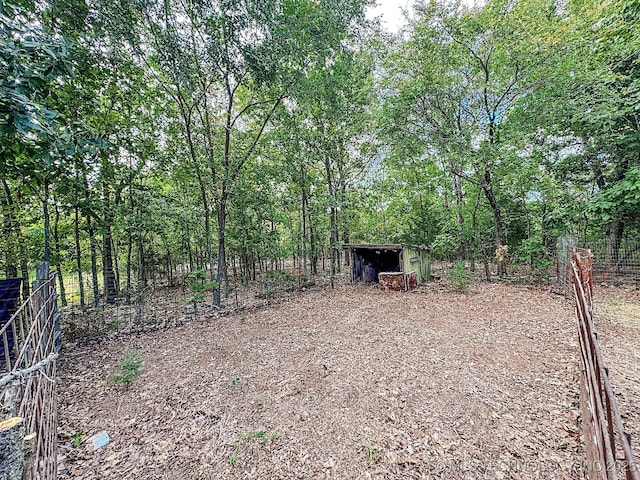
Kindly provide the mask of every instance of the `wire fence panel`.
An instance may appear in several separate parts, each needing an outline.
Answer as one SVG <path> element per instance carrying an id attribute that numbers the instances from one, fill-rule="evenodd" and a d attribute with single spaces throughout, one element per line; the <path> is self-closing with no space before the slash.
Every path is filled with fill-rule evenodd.
<path id="1" fill-rule="evenodd" d="M 10 349 L 5 348 L 5 354 L 1 366 L 3 375 L 0 379 L 0 398 L 2 402 L 2 413 L 4 418 L 21 418 L 25 434 L 24 442 L 28 449 L 25 461 L 26 478 L 37 480 L 54 480 L 57 474 L 57 414 L 56 391 L 56 360 L 60 346 L 59 314 L 56 303 L 55 275 L 49 275 L 47 264 L 39 264 L 37 279 L 33 292 L 16 311 L 0 331 L 3 343 L 7 345 L 8 331 L 12 332 L 13 344 Z"/>
<path id="2" fill-rule="evenodd" d="M 594 278 L 595 281 L 613 285 L 626 284 L 640 284 L 640 242 L 636 236 L 629 236 L 618 240 L 616 239 L 602 239 L 590 242 L 589 247 L 593 253 L 595 261 Z"/>
<path id="3" fill-rule="evenodd" d="M 572 297 L 573 295 L 571 264 L 572 251 L 577 245 L 577 239 L 572 236 L 564 236 L 558 238 L 556 247 L 557 251 L 557 269 L 556 274 L 557 282 L 560 286 L 566 298 Z"/>
<path id="4" fill-rule="evenodd" d="M 571 259 L 571 277 L 579 329 L 581 380 L 581 404 L 583 431 L 587 460 L 587 472 L 589 480 L 617 480 L 621 474 L 628 480 L 640 480 L 638 465 L 631 449 L 630 439 L 623 426 L 615 395 L 610 384 L 607 370 L 604 364 L 593 321 L 593 266 L 594 256 L 590 250 L 573 248 Z"/>
<path id="5" fill-rule="evenodd" d="M 640 240 L 632 237 L 624 238 L 617 242 L 604 238 L 599 238 L 591 241 L 587 244 L 579 243 L 575 236 L 558 237 L 556 254 L 557 264 L 556 276 L 559 287 L 567 298 L 573 298 L 572 273 L 571 262 L 573 248 L 580 246 L 589 248 L 594 260 L 592 268 L 592 281 L 598 284 L 607 285 L 633 285 L 640 286 Z"/>

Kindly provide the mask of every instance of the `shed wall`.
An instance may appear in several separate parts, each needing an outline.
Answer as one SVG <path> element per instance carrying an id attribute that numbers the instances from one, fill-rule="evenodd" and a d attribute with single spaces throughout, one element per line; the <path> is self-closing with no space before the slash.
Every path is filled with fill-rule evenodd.
<path id="1" fill-rule="evenodd" d="M 415 271 L 416 273 L 418 285 L 430 280 L 431 276 L 431 259 L 429 253 L 424 250 L 408 246 L 404 246 L 403 251 L 403 264 L 404 272 L 408 272 Z"/>

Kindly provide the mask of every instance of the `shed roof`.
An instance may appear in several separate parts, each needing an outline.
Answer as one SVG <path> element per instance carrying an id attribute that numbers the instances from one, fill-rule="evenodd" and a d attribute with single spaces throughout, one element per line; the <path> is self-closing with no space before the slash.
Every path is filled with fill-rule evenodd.
<path id="1" fill-rule="evenodd" d="M 353 250 L 359 249 L 362 250 L 401 250 L 405 248 L 409 248 L 417 250 L 425 251 L 429 252 L 429 248 L 423 245 L 399 244 L 344 244 L 341 248 Z"/>
<path id="2" fill-rule="evenodd" d="M 402 250 L 404 245 L 398 244 L 344 244 L 342 248 L 354 250 L 356 249 L 377 250 Z"/>

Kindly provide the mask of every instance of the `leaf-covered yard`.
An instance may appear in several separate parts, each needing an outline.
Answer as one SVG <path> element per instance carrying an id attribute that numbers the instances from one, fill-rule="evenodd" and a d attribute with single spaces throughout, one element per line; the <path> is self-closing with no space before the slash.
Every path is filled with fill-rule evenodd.
<path id="1" fill-rule="evenodd" d="M 89 479 L 322 478 L 492 478 L 579 478 L 584 455 L 580 440 L 576 335 L 573 311 L 564 299 L 540 289 L 500 284 L 477 284 L 468 295 L 455 293 L 435 283 L 411 293 L 393 293 L 359 285 L 309 292 L 275 307 L 188 324 L 173 330 L 115 339 L 99 346 L 78 347 L 66 353 L 60 365 L 61 478 Z M 127 349 L 134 349 L 145 359 L 139 375 L 128 387 L 110 380 L 118 370 L 118 362 Z M 106 429 L 112 443 L 94 452 L 87 448 L 87 436 Z"/>

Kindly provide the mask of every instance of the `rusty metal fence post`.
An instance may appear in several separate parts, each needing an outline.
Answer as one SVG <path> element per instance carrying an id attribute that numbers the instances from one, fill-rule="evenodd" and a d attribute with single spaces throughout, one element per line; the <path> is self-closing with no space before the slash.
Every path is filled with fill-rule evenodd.
<path id="1" fill-rule="evenodd" d="M 639 468 L 631 448 L 630 439 L 623 426 L 615 395 L 609 381 L 607 369 L 605 368 L 593 321 L 593 254 L 589 250 L 573 248 L 571 258 L 571 278 L 578 322 L 580 353 L 581 407 L 584 439 L 587 459 L 587 475 L 590 480 L 618 480 L 618 472 L 624 473 L 626 480 L 640 480 Z"/>

